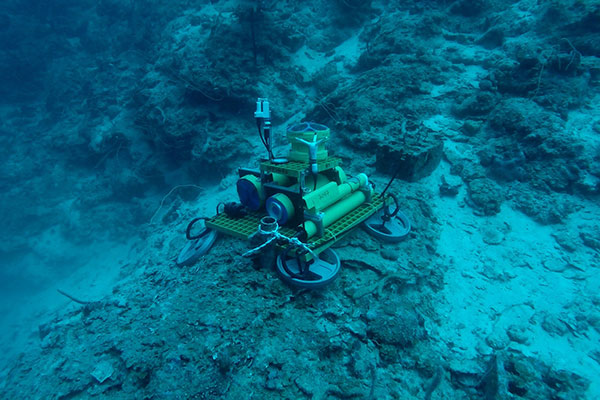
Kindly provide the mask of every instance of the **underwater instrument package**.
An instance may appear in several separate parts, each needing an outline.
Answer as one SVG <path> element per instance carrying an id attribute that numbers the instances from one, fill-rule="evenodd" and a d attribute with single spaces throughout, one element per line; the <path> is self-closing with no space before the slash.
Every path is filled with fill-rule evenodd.
<path id="1" fill-rule="evenodd" d="M 209 218 L 196 218 L 189 223 L 186 233 L 188 242 L 177 259 L 177 265 L 188 265 L 197 261 L 199 257 L 209 251 L 219 235 L 226 235 L 249 241 L 251 248 L 243 255 L 255 259 L 261 266 L 275 268 L 282 280 L 293 286 L 308 288 L 320 288 L 333 281 L 340 271 L 340 259 L 331 247 L 360 226 L 368 233 L 383 241 L 393 242 L 402 240 L 410 231 L 410 221 L 400 212 L 397 196 L 387 193 L 390 183 L 380 195 L 375 191 L 367 175 L 362 173 L 349 177 L 341 167 L 341 159 L 330 155 L 326 146 L 331 130 L 325 125 L 312 122 L 303 122 L 287 127 L 287 139 L 291 147 L 286 157 L 277 157 L 273 154 L 270 105 L 267 98 L 258 98 L 256 105 L 255 117 L 259 136 L 268 156 L 260 160 L 258 169 L 238 168 L 239 178 L 236 185 L 238 200 L 218 205 L 216 215 Z M 205 222 L 197 235 L 191 235 L 192 226 L 200 221 Z"/>

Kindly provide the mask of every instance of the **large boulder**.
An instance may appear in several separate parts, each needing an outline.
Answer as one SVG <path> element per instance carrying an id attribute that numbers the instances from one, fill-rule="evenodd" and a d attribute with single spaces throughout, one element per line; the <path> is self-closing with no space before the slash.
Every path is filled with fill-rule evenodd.
<path id="1" fill-rule="evenodd" d="M 443 155 L 443 143 L 439 136 L 430 135 L 432 136 L 425 136 L 413 137 L 408 143 L 400 139 L 394 139 L 388 142 L 381 143 L 376 152 L 376 165 L 379 170 L 391 174 L 396 174 L 396 177 L 408 181 L 415 181 L 430 175 L 440 163 Z"/>

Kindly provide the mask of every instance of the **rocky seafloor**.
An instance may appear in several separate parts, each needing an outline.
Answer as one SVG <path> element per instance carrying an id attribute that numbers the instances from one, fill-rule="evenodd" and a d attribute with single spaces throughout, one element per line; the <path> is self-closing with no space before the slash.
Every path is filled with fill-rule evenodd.
<path id="1" fill-rule="evenodd" d="M 0 366 L 0 397 L 15 399 L 125 398 L 130 399 L 301 399 L 600 399 L 600 206 L 600 5 L 593 1 L 465 1 L 380 2 L 347 0 L 294 2 L 278 1 L 56 1 L 6 1 L 0 8 L 0 149 L 2 290 L 3 362 Z M 194 266 L 178 267 L 174 261 L 185 242 L 184 229 L 191 218 L 212 215 L 218 202 L 235 200 L 236 169 L 264 156 L 252 115 L 256 97 L 270 97 L 276 133 L 291 123 L 312 119 L 332 128 L 329 152 L 342 158 L 346 172 L 367 172 L 379 190 L 398 171 L 392 189 L 412 223 L 412 233 L 400 244 L 382 244 L 360 230 L 335 246 L 343 267 L 337 281 L 321 291 L 288 288 L 273 271 L 242 257 L 249 244 L 224 236 Z"/>

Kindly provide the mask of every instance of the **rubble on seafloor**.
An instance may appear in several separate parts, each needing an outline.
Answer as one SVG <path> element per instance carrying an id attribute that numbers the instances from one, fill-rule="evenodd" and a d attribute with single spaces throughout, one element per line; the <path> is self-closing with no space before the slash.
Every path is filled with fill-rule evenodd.
<path id="1" fill-rule="evenodd" d="M 379 398 L 387 396 L 399 398 L 443 398 L 452 391 L 455 398 L 511 398 L 513 393 L 524 399 L 555 398 L 581 398 L 588 384 L 584 378 L 548 365 L 511 347 L 510 340 L 520 341 L 518 332 L 511 327 L 508 338 L 488 338 L 488 345 L 477 356 L 467 359 L 452 350 L 453 345 L 437 336 L 435 327 L 443 317 L 436 307 L 443 286 L 445 267 L 435 256 L 439 222 L 434 211 L 407 197 L 403 202 L 416 227 L 408 240 L 398 244 L 381 244 L 360 230 L 336 248 L 342 260 L 343 272 L 337 281 L 325 291 L 296 290 L 282 284 L 274 271 L 258 266 L 240 256 L 248 245 L 235 239 L 223 238 L 193 267 L 176 267 L 173 260 L 184 240 L 177 231 L 186 216 L 148 233 L 140 253 L 145 255 L 121 271 L 122 280 L 105 299 L 89 302 L 83 299 L 68 312 L 60 311 L 39 326 L 40 352 L 23 352 L 4 379 L 1 388 L 3 396 L 17 398 L 35 381 L 38 392 L 44 398 L 76 398 L 125 395 L 129 398 Z M 568 324 L 557 322 L 558 331 L 543 321 L 544 329 L 553 329 L 558 335 L 568 333 Z M 427 195 L 424 187 L 414 194 Z"/>

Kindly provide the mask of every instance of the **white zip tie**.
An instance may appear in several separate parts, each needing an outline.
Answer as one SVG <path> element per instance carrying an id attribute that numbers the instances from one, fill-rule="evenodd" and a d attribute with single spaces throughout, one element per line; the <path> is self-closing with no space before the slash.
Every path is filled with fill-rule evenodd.
<path id="1" fill-rule="evenodd" d="M 274 234 L 271 238 L 261 245 L 242 254 L 243 257 L 248 257 L 252 256 L 260 251 L 260 250 L 268 245 L 276 239 L 277 239 L 277 236 L 275 235 Z"/>
<path id="2" fill-rule="evenodd" d="M 273 231 L 263 231 L 259 225 L 258 232 L 263 235 L 274 235 L 261 245 L 244 253 L 242 256 L 245 257 L 249 257 L 257 253 L 272 242 L 277 239 L 283 239 L 288 243 L 296 246 L 310 253 L 314 260 L 317 260 L 318 258 L 317 254 L 304 243 L 295 237 L 288 237 L 280 233 L 279 232 L 279 227 L 278 224 Z"/>

